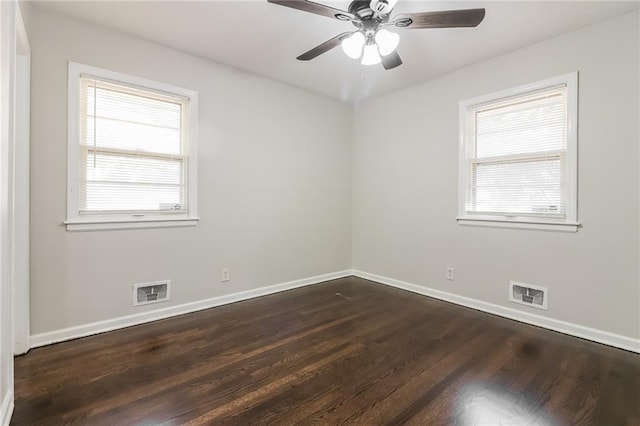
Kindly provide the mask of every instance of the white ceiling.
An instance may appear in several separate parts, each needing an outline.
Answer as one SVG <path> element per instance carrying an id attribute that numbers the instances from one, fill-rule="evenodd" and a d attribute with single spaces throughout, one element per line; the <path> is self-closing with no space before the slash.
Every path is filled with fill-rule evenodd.
<path id="1" fill-rule="evenodd" d="M 400 30 L 401 39 L 398 51 L 404 62 L 402 66 L 386 72 L 381 66 L 366 67 L 348 58 L 339 47 L 308 62 L 296 61 L 296 56 L 340 33 L 353 29 L 352 24 L 268 3 L 264 0 L 219 1 L 128 1 L 118 2 L 96 1 L 52 1 L 36 2 L 40 6 L 260 75 L 352 103 L 413 85 L 461 67 L 600 21 L 638 9 L 640 1 L 465 1 L 399 1 L 392 16 L 402 12 L 428 11 L 485 7 L 486 18 L 477 28 Z M 349 1 L 323 1 L 328 5 L 347 10 Z"/>

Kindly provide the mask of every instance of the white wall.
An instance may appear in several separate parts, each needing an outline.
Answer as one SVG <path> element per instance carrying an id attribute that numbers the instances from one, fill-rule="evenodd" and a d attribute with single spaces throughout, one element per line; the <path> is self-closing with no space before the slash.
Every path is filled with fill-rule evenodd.
<path id="1" fill-rule="evenodd" d="M 353 268 L 360 270 L 495 304 L 506 306 L 637 339 L 640 335 L 639 232 L 639 50 L 638 13 L 632 13 L 461 69 L 418 86 L 365 103 L 356 108 L 354 118 Z M 469 227 L 457 226 L 457 185 L 458 103 L 462 100 L 558 75 L 579 70 L 579 221 L 585 226 L 576 233 Z M 509 279 L 549 287 L 549 309 L 546 313 L 507 302 L 507 287 Z M 453 282 L 444 280 L 446 266 L 455 267 L 456 278 Z"/>
<path id="2" fill-rule="evenodd" d="M 322 274 L 349 269 L 351 245 L 351 110 L 337 101 L 244 73 L 209 61 L 34 7 L 31 11 L 29 34 L 32 58 L 31 161 L 31 335 Z M 199 215 L 201 219 L 197 227 L 124 231 L 67 232 L 62 224 L 65 217 L 67 124 L 67 61 L 73 61 L 197 90 L 199 94 Z M 172 279 L 172 301 L 163 304 L 133 308 L 131 301 L 132 283 Z M 222 284 L 219 280 L 221 267 L 231 268 L 231 282 Z"/>
<path id="3" fill-rule="evenodd" d="M 421 85 L 350 108 L 332 100 L 34 7 L 29 20 L 32 53 L 31 268 L 31 334 L 37 334 L 350 268 L 529 312 L 533 310 L 507 302 L 507 282 L 512 279 L 550 288 L 549 311 L 533 313 L 634 338 L 640 337 L 639 240 L 639 76 L 638 14 L 626 15 L 455 71 Z M 199 200 L 201 223 L 195 228 L 67 233 L 62 225 L 65 216 L 66 162 L 66 63 L 70 60 L 194 89 L 200 91 Z M 507 229 L 461 227 L 456 224 L 458 101 L 577 70 L 580 74 L 579 175 L 579 220 L 585 227 L 575 234 Z M 131 307 L 131 284 L 162 279 L 173 279 L 172 301 L 167 304 L 136 308 Z M 226 285 L 218 282 L 221 267 L 231 267 L 232 281 Z M 456 267 L 456 281 L 444 280 L 445 266 Z"/>
<path id="4" fill-rule="evenodd" d="M 13 405 L 13 347 L 12 298 L 11 268 L 12 260 L 11 256 L 12 238 L 11 232 L 12 218 L 11 219 L 13 145 L 14 137 L 13 129 L 14 113 L 14 93 L 16 2 L 0 2 L 0 425 L 8 424 Z"/>

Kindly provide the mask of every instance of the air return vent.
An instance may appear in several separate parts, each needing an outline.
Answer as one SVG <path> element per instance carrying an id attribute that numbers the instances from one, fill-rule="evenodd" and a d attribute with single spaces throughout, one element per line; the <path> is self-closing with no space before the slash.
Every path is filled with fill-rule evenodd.
<path id="1" fill-rule="evenodd" d="M 509 290 L 509 300 L 513 302 L 529 306 L 540 309 L 547 310 L 548 296 L 548 290 L 547 288 L 518 282 L 510 281 Z"/>
<path id="2" fill-rule="evenodd" d="M 147 283 L 133 284 L 133 305 L 136 306 L 167 301 L 170 297 L 170 280 L 162 281 Z"/>

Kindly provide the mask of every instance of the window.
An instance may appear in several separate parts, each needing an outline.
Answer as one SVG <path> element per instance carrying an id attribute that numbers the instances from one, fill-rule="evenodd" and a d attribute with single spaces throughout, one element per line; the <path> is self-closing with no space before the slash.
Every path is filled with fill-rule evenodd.
<path id="1" fill-rule="evenodd" d="M 196 141 L 197 93 L 192 91 L 75 63 L 69 63 L 69 120 L 67 230 L 118 229 L 145 227 L 192 226 L 197 223 Z"/>
<path id="2" fill-rule="evenodd" d="M 540 82 L 461 102 L 460 107 L 460 157 L 459 166 L 460 192 L 458 223 L 465 225 L 480 225 L 570 231 L 577 231 L 577 73 L 572 73 Z"/>

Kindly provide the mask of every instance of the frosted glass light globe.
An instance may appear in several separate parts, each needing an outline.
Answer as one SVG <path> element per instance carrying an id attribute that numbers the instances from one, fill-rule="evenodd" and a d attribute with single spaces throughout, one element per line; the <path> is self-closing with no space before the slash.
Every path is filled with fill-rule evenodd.
<path id="1" fill-rule="evenodd" d="M 399 35 L 391 32 L 385 29 L 381 29 L 376 33 L 375 38 L 376 43 L 378 46 L 380 55 L 385 56 L 393 52 L 397 47 L 399 43 Z"/>
<path id="2" fill-rule="evenodd" d="M 360 32 L 355 32 L 349 37 L 343 40 L 341 43 L 342 48 L 346 55 L 354 59 L 358 59 L 362 55 L 363 47 L 365 43 L 365 36 Z"/>
<path id="3" fill-rule="evenodd" d="M 379 54 L 377 45 L 374 43 L 369 44 L 365 45 L 361 63 L 363 65 L 375 65 L 380 63 L 381 59 Z"/>

